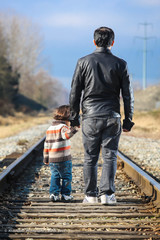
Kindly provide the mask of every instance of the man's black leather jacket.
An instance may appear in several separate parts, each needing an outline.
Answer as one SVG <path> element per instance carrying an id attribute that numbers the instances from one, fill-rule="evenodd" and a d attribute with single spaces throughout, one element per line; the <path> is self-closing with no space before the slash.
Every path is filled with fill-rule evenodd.
<path id="1" fill-rule="evenodd" d="M 107 116 L 120 117 L 120 92 L 121 92 L 123 99 L 124 104 L 125 120 L 131 122 L 133 113 L 133 107 L 134 101 L 132 89 L 130 84 L 129 75 L 127 69 L 127 65 L 125 61 L 113 55 L 110 50 L 102 47 L 98 47 L 93 53 L 82 58 L 78 60 L 78 62 L 74 74 L 71 87 L 70 100 L 70 104 L 71 112 L 70 119 L 72 124 L 77 126 L 76 122 L 78 122 L 80 108 L 81 94 L 82 96 L 82 100 L 81 104 L 83 117 L 96 117 Z"/>

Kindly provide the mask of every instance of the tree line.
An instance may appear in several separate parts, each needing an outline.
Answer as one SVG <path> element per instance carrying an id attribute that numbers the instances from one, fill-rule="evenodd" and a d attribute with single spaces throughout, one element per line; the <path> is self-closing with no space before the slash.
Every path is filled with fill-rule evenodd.
<path id="1" fill-rule="evenodd" d="M 58 102 L 58 100 L 63 93 L 63 88 L 57 79 L 53 78 L 43 66 L 43 60 L 41 55 L 42 51 L 43 39 L 39 28 L 29 20 L 23 17 L 14 14 L 8 15 L 0 13 L 0 107 L 5 104 L 11 105 L 13 100 L 17 93 L 22 94 L 48 108 L 55 106 Z"/>

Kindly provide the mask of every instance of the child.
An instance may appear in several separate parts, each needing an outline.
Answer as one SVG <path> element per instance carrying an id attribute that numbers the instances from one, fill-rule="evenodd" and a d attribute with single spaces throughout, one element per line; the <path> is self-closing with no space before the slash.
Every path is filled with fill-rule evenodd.
<path id="1" fill-rule="evenodd" d="M 52 124 L 48 129 L 46 133 L 46 138 L 44 144 L 44 163 L 50 166 L 51 173 L 50 194 L 50 199 L 55 202 L 60 200 L 59 194 L 61 193 L 61 200 L 69 202 L 74 198 L 71 196 L 71 192 L 72 170 L 72 164 L 70 150 L 71 146 L 70 145 L 70 138 L 78 131 L 77 127 L 69 127 L 70 123 L 69 121 L 70 111 L 70 107 L 67 105 L 62 105 L 55 110 L 53 118 L 54 120 Z M 62 178 L 62 185 L 60 182 Z"/>

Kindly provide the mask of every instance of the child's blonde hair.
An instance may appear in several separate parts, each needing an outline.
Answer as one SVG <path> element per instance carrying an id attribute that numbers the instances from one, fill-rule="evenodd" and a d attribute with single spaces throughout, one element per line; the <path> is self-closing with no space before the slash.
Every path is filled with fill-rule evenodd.
<path id="1" fill-rule="evenodd" d="M 68 105 L 63 105 L 55 109 L 53 116 L 53 119 L 58 120 L 60 120 L 69 121 L 70 113 L 70 106 Z"/>

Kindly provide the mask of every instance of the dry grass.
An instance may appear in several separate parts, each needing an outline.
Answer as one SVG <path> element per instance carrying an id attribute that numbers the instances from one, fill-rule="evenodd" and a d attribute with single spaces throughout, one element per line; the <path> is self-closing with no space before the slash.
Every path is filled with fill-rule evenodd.
<path id="1" fill-rule="evenodd" d="M 16 115 L 14 116 L 4 117 L 0 116 L 0 138 L 4 138 L 7 137 L 12 136 L 19 133 L 20 132 L 36 125 L 43 124 L 48 122 L 51 121 L 52 115 L 51 113 L 41 113 L 33 115 L 28 115 L 21 113 L 16 113 Z"/>
<path id="2" fill-rule="evenodd" d="M 160 102 L 160 84 L 157 85 L 148 87 L 144 90 L 135 91 L 134 94 L 135 103 L 134 104 L 135 109 L 141 111 L 145 110 L 146 111 L 152 111 L 152 109 L 156 108 L 157 103 Z"/>
<path id="3" fill-rule="evenodd" d="M 40 113 L 36 115 L 33 116 L 20 113 L 17 113 L 14 117 L 10 116 L 11 117 L 1 117 L 0 115 L 0 138 L 3 138 L 11 136 L 36 125 L 51 122 L 52 117 L 52 113 Z M 130 133 L 126 133 L 126 135 L 156 139 L 160 139 L 160 110 L 152 110 L 154 111 L 144 112 L 136 111 L 134 115 L 134 117 L 133 121 L 135 122 L 135 125 Z"/>
<path id="4" fill-rule="evenodd" d="M 136 111 L 134 115 L 133 121 L 135 122 L 135 125 L 130 133 L 127 133 L 127 135 L 129 135 L 139 137 L 149 138 L 156 139 L 160 139 L 160 110 L 154 110 L 152 111 L 146 112 L 142 112 Z"/>

